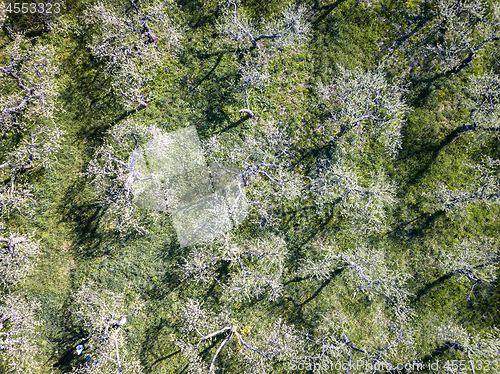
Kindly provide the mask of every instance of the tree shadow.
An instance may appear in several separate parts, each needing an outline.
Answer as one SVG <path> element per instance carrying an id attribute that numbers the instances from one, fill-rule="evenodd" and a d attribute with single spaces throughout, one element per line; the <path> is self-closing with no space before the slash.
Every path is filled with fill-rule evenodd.
<path id="1" fill-rule="evenodd" d="M 456 273 L 450 272 L 440 277 L 433 281 L 426 284 L 420 289 L 416 292 L 415 297 L 415 302 L 417 302 L 429 292 L 433 289 L 445 282 L 447 280 L 452 278 L 455 274 Z"/>
<path id="2" fill-rule="evenodd" d="M 460 135 L 467 131 L 464 126 L 460 126 L 462 127 L 457 128 L 447 135 L 442 141 L 437 144 L 420 149 L 422 150 L 418 153 L 426 156 L 419 158 L 420 160 L 425 159 L 425 161 L 421 162 L 421 167 L 417 169 L 409 179 L 408 182 L 410 184 L 415 184 L 419 182 L 428 172 L 430 168 L 434 164 L 441 153 L 442 150 L 460 137 Z M 399 160 L 406 158 L 414 157 L 416 155 L 412 152 L 398 159 Z"/>
<path id="3" fill-rule="evenodd" d="M 398 223 L 396 228 L 389 232 L 384 235 L 392 238 L 397 239 L 403 236 L 411 238 L 422 237 L 426 234 L 424 231 L 430 227 L 438 219 L 446 215 L 445 211 L 439 210 L 431 214 L 429 213 L 424 213 L 413 219 L 409 221 L 402 223 Z M 411 226 L 410 229 L 405 229 L 409 226 Z"/>
<path id="4" fill-rule="evenodd" d="M 197 124 L 201 123 L 203 125 L 197 127 L 199 135 L 202 139 L 217 133 L 220 133 L 236 127 L 246 120 L 245 116 L 236 122 L 232 122 L 229 115 L 226 113 L 229 103 L 234 103 L 234 91 L 221 86 L 220 81 L 231 82 L 230 85 L 234 87 L 238 86 L 240 78 L 237 73 L 232 71 L 217 75 L 216 80 L 213 76 L 213 71 L 205 80 L 202 88 L 201 82 L 191 87 L 186 82 L 186 88 L 189 93 L 189 100 L 196 107 L 196 111 L 202 116 L 198 117 L 193 117 L 192 121 Z M 210 97 L 207 101 L 207 93 Z"/>
<path id="5" fill-rule="evenodd" d="M 305 324 L 309 325 L 306 321 L 303 314 L 303 309 L 305 305 L 306 305 L 315 299 L 320 295 L 324 288 L 328 286 L 334 278 L 341 274 L 344 270 L 344 268 L 339 268 L 329 274 L 328 278 L 322 281 L 319 286 L 312 295 L 307 298 L 302 302 L 298 303 L 291 297 L 287 297 L 281 302 L 276 306 L 280 306 L 284 307 L 284 301 L 290 301 L 293 305 L 295 309 L 296 315 L 290 319 L 295 323 L 299 320 L 301 324 Z M 288 285 L 292 283 L 298 283 L 304 280 L 311 280 L 311 277 L 297 277 L 288 281 L 283 284 L 284 286 Z"/>
<path id="6" fill-rule="evenodd" d="M 182 352 L 180 351 L 182 350 L 178 350 L 166 356 L 156 359 L 150 366 L 149 370 L 151 370 L 153 366 L 154 366 L 159 363 L 168 359 Z"/>
<path id="7" fill-rule="evenodd" d="M 218 14 L 218 7 L 214 9 L 216 11 L 210 12 L 210 9 L 206 9 L 203 11 L 203 5 L 199 3 L 201 2 L 189 0 L 175 0 L 177 6 L 181 8 L 184 15 L 188 15 L 191 16 L 184 20 L 189 24 L 189 27 L 194 29 L 203 27 L 208 24 L 214 24 L 217 18 Z"/>
<path id="8" fill-rule="evenodd" d="M 297 306 L 301 309 L 300 315 L 302 312 L 302 308 L 307 304 L 317 297 L 325 287 L 329 285 L 333 278 L 334 277 L 342 272 L 343 269 L 336 269 L 329 278 L 322 282 L 320 286 L 318 288 L 313 294 Z"/>
<path id="9" fill-rule="evenodd" d="M 405 18 L 410 18 L 409 23 L 414 25 L 412 29 L 409 32 L 402 34 L 400 32 L 396 33 L 397 37 L 393 39 L 392 46 L 395 49 L 403 45 L 408 40 L 415 35 L 427 25 L 432 19 L 431 11 L 432 12 L 430 4 L 428 2 L 424 2 L 419 5 L 423 8 L 423 12 L 416 15 L 412 12 L 403 14 Z M 387 15 L 391 16 L 390 11 Z"/>
<path id="10" fill-rule="evenodd" d="M 174 329 L 173 323 L 161 317 L 159 323 L 153 324 L 149 326 L 145 333 L 145 338 L 141 345 L 141 350 L 140 357 L 147 357 L 148 351 L 150 354 L 154 346 L 153 344 L 157 342 L 157 339 L 159 335 L 159 331 L 165 328 Z M 143 362 L 145 368 L 147 372 L 151 372 L 153 367 L 163 361 L 180 353 L 182 351 L 180 350 L 174 352 L 163 357 L 159 357 L 152 362 L 147 364 Z"/>
<path id="11" fill-rule="evenodd" d="M 342 4 L 346 0 L 338 0 L 333 3 L 329 5 L 325 5 L 318 8 L 316 5 L 317 12 L 319 13 L 316 18 L 312 21 L 312 25 L 316 28 L 333 10 Z"/>
<path id="12" fill-rule="evenodd" d="M 61 98 L 66 104 L 65 110 L 71 114 L 71 121 L 76 124 L 80 124 L 77 129 L 71 129 L 76 133 L 74 144 L 84 139 L 90 146 L 85 148 L 89 156 L 92 151 L 92 146 L 101 145 L 103 140 L 102 133 L 112 126 L 130 115 L 136 110 L 124 110 L 118 99 L 112 94 L 110 79 L 99 72 L 92 72 L 93 76 L 88 73 L 96 68 L 93 63 L 85 63 L 76 67 L 71 82 L 68 86 L 61 94 Z"/>
<path id="13" fill-rule="evenodd" d="M 234 128 L 236 128 L 242 123 L 251 118 L 250 117 L 250 116 L 246 114 L 242 118 L 235 122 L 232 122 L 227 126 L 215 133 L 218 134 L 219 134 L 227 132 Z M 228 119 L 230 118 L 228 117 L 227 117 Z"/>
<path id="14" fill-rule="evenodd" d="M 92 258 L 102 253 L 96 253 L 93 249 L 98 248 L 102 240 L 102 235 L 99 231 L 100 222 L 105 212 L 105 208 L 98 205 L 92 202 L 85 201 L 81 201 L 81 193 L 85 188 L 85 181 L 78 181 L 67 189 L 59 207 L 58 206 L 61 216 L 60 223 L 65 223 L 72 222 L 72 240 L 74 244 L 75 253 L 75 257 L 81 259 L 87 257 Z M 81 252 L 78 247 L 86 246 L 86 251 Z M 88 247 L 87 243 L 92 243 L 92 247 Z"/>
<path id="15" fill-rule="evenodd" d="M 66 373 L 72 370 L 72 369 L 77 363 L 79 357 L 72 353 L 76 346 L 81 340 L 82 337 L 86 337 L 87 335 L 78 325 L 74 325 L 71 318 L 68 318 L 70 313 L 69 308 L 71 304 L 71 298 L 68 297 L 63 308 L 66 312 L 64 317 L 60 319 L 63 321 L 64 325 L 59 328 L 61 332 L 54 340 L 58 349 L 64 353 L 58 354 L 59 358 L 53 366 Z M 52 361 L 57 353 L 54 353 L 47 361 Z"/>
<path id="16" fill-rule="evenodd" d="M 93 157 L 95 147 L 103 144 L 104 138 L 101 134 L 112 126 L 126 118 L 137 110 L 125 110 L 119 100 L 112 92 L 110 78 L 103 73 L 102 64 L 95 61 L 88 51 L 84 40 L 77 39 L 78 58 L 75 62 L 75 54 L 70 54 L 63 63 L 71 68 L 71 80 L 68 86 L 61 92 L 60 97 L 70 122 L 78 125 L 68 131 L 73 139 L 73 146 L 77 147 L 83 154 L 83 164 L 80 173 L 85 171 L 87 161 Z M 108 253 L 99 249 L 103 239 L 103 234 L 99 231 L 100 222 L 107 208 L 99 205 L 84 193 L 89 191 L 87 180 L 83 177 L 77 180 L 64 191 L 64 196 L 57 208 L 61 215 L 60 223 L 73 223 L 72 237 L 75 247 L 84 246 L 86 251 L 75 250 L 75 258 L 92 257 Z M 105 235 L 112 240 L 118 240 L 117 233 L 110 233 Z M 92 243 L 91 248 L 86 244 Z"/>
<path id="17" fill-rule="evenodd" d="M 199 86 L 210 77 L 210 75 L 214 72 L 221 62 L 226 52 L 222 51 L 218 52 L 214 54 L 217 56 L 217 59 L 213 67 L 197 82 L 193 88 L 195 88 Z"/>
<path id="18" fill-rule="evenodd" d="M 422 357 L 422 362 L 424 366 L 429 368 L 429 365 L 437 361 L 431 361 L 441 356 L 444 353 L 450 349 L 447 346 L 443 344 L 444 345 L 439 346 L 426 355 Z"/>
<path id="19" fill-rule="evenodd" d="M 282 212 L 280 215 L 284 222 L 287 222 L 286 226 L 282 227 L 281 231 L 286 233 L 286 238 L 288 243 L 291 243 L 290 248 L 290 255 L 294 258 L 303 258 L 301 250 L 309 243 L 328 227 L 336 216 L 335 211 L 336 201 L 331 204 L 327 205 L 325 210 L 320 214 L 317 210 L 317 206 L 315 205 L 308 206 L 287 212 Z M 305 218 L 308 223 L 305 227 L 300 222 L 300 218 Z"/>

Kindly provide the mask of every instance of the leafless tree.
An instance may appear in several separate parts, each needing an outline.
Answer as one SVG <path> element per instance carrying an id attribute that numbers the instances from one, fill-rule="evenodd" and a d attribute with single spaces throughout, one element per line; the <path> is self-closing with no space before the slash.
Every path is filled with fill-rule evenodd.
<path id="1" fill-rule="evenodd" d="M 411 317 L 402 313 L 395 314 L 385 308 L 384 303 L 371 305 L 372 313 L 369 326 L 358 320 L 358 316 L 346 313 L 340 306 L 333 307 L 331 313 L 317 316 L 322 320 L 314 333 L 306 332 L 304 338 L 304 350 L 301 355 L 297 357 L 297 368 L 309 370 L 315 373 L 320 373 L 333 370 L 337 372 L 354 373 L 362 371 L 376 373 L 394 370 L 401 361 L 415 363 L 420 362 L 415 347 L 415 334 L 411 325 Z M 363 363 L 361 368 L 359 362 Z"/>
<path id="2" fill-rule="evenodd" d="M 367 166 L 366 155 L 370 154 L 374 160 L 382 157 L 386 160 L 394 159 L 401 146 L 401 128 L 405 114 L 410 111 L 403 99 L 404 89 L 399 85 L 387 81 L 382 64 L 376 70 L 369 72 L 358 70 L 351 71 L 340 68 L 332 84 L 321 86 L 319 90 L 323 102 L 331 113 L 331 117 L 320 129 L 325 134 L 330 146 L 330 152 L 327 157 L 323 156 L 317 161 L 317 174 L 312 180 L 311 189 L 319 207 L 332 204 L 349 226 L 348 230 L 355 231 L 363 235 L 377 233 L 388 225 L 388 211 L 396 204 L 396 185 L 389 179 L 387 170 L 379 164 Z"/>
<path id="3" fill-rule="evenodd" d="M 13 151 L 8 151 L 0 157 L 0 176 L 5 184 L 0 185 L 0 214 L 8 213 L 14 209 L 23 215 L 23 210 L 32 200 L 31 187 L 22 181 L 22 174 L 37 167 L 49 167 L 56 160 L 55 155 L 60 148 L 63 132 L 52 123 L 54 111 L 58 109 L 57 104 L 58 89 L 55 78 L 58 70 L 55 64 L 54 50 L 51 46 L 31 43 L 34 42 L 21 34 L 13 34 L 10 41 L 7 45 L 5 55 L 8 60 L 0 69 L 0 76 L 4 83 L 2 87 L 8 94 L 0 96 L 0 139 L 4 141 L 15 132 L 27 133 Z"/>
<path id="4" fill-rule="evenodd" d="M 320 372 L 322 367 L 332 368 L 336 364 L 343 363 L 344 372 L 356 371 L 353 364 L 358 358 L 369 365 L 362 370 L 371 370 L 378 367 L 374 372 L 389 370 L 394 367 L 403 359 L 410 361 L 416 360 L 418 356 L 415 346 L 414 318 L 415 314 L 409 300 L 410 293 L 405 285 L 410 276 L 405 270 L 390 265 L 383 250 L 359 244 L 352 248 L 341 248 L 339 244 L 332 243 L 324 244 L 317 242 L 319 258 L 306 258 L 302 260 L 301 269 L 303 276 L 321 279 L 330 279 L 340 272 L 348 288 L 350 296 L 355 299 L 370 300 L 370 309 L 369 326 L 350 310 L 344 309 L 344 301 L 334 302 L 330 312 L 319 315 L 320 321 L 315 329 L 306 334 L 306 350 L 301 359 L 302 363 L 311 366 L 311 371 Z"/>
<path id="5" fill-rule="evenodd" d="M 261 88 L 268 84 L 270 77 L 267 66 L 268 62 L 267 57 L 257 56 L 259 57 L 249 56 L 243 61 L 239 63 L 238 68 L 241 78 L 240 80 L 242 89 L 244 93 L 245 108 L 240 110 L 239 113 L 246 113 L 251 119 L 255 116 L 254 112 L 250 109 L 249 98 L 249 90 L 257 88 Z"/>
<path id="6" fill-rule="evenodd" d="M 410 294 L 406 288 L 405 284 L 409 276 L 404 270 L 398 269 L 393 269 L 386 263 L 384 251 L 367 246 L 359 245 L 355 248 L 340 248 L 336 243 L 328 244 L 323 244 L 320 242 L 314 244 L 319 246 L 323 258 L 318 260 L 307 258 L 302 261 L 302 269 L 301 271 L 304 275 L 321 279 L 326 279 L 332 276 L 337 269 L 342 269 L 345 274 L 346 280 L 354 286 L 354 289 L 365 294 L 371 298 L 383 296 L 390 300 L 403 303 Z"/>

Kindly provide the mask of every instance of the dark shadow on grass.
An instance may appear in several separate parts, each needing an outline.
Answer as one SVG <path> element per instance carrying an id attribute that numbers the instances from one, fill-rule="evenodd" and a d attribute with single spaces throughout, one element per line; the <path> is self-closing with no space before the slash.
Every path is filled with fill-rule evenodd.
<path id="1" fill-rule="evenodd" d="M 386 233 L 382 236 L 391 237 L 394 239 L 398 239 L 404 236 L 409 238 L 414 237 L 420 237 L 424 235 L 424 231 L 429 228 L 435 221 L 441 217 L 445 216 L 445 211 L 440 210 L 431 214 L 427 213 L 421 214 L 417 217 L 409 221 L 405 222 L 398 222 L 396 228 Z M 406 228 L 411 225 L 410 229 Z"/>
<path id="2" fill-rule="evenodd" d="M 166 356 L 160 358 L 156 360 L 151 364 L 150 369 L 157 364 L 170 358 L 182 352 L 180 351 L 182 350 L 178 350 Z"/>
<path id="3" fill-rule="evenodd" d="M 72 238 L 74 247 L 84 246 L 87 248 L 85 252 L 77 251 L 75 253 L 76 258 L 84 258 L 89 256 L 93 257 L 95 255 L 89 248 L 87 243 L 91 242 L 95 248 L 96 241 L 100 244 L 101 236 L 98 232 L 100 220 L 105 212 L 104 208 L 92 203 L 86 202 L 80 202 L 80 195 L 84 188 L 81 181 L 67 189 L 61 205 L 59 208 L 62 216 L 60 223 L 66 223 L 71 222 L 73 226 Z"/>
<path id="4" fill-rule="evenodd" d="M 210 75 L 214 72 L 221 62 L 225 54 L 225 52 L 221 52 L 223 51 L 216 53 L 217 57 L 216 63 L 214 65 L 195 85 L 194 88 L 198 87 L 199 86 L 205 81 L 209 78 Z"/>
<path id="5" fill-rule="evenodd" d="M 416 292 L 415 297 L 415 301 L 417 302 L 428 293 L 433 289 L 440 285 L 455 275 L 455 273 L 451 272 L 442 276 L 431 282 L 426 284 L 420 289 Z"/>
<path id="6" fill-rule="evenodd" d="M 219 134 L 230 131 L 231 129 L 236 128 L 242 123 L 251 118 L 250 117 L 249 115 L 244 115 L 242 118 L 235 122 L 230 123 L 230 124 L 221 130 L 216 133 L 217 134 Z"/>
<path id="7" fill-rule="evenodd" d="M 102 134 L 112 126 L 130 115 L 136 110 L 125 111 L 118 99 L 110 91 L 110 80 L 101 73 L 95 72 L 93 77 L 88 77 L 86 71 L 75 74 L 71 84 L 61 93 L 61 97 L 67 104 L 64 109 L 73 115 L 71 119 L 74 124 L 78 124 L 78 129 L 76 129 L 76 139 L 85 139 L 89 146 L 85 148 L 89 156 L 93 153 L 92 146 L 97 146 L 102 144 L 103 137 Z M 92 65 L 87 65 L 83 69 L 92 69 Z"/>
<path id="8" fill-rule="evenodd" d="M 450 133 L 439 143 L 433 146 L 422 149 L 421 154 L 425 154 L 426 161 L 422 163 L 422 166 L 415 171 L 413 175 L 408 182 L 410 184 L 415 184 L 419 182 L 428 172 L 430 167 L 434 164 L 436 160 L 439 156 L 444 148 L 459 138 L 465 132 L 469 131 L 467 126 L 461 126 Z M 411 157 L 415 154 L 410 154 L 406 156 L 407 157 Z M 399 160 L 406 158 L 404 156 Z"/>
<path id="9" fill-rule="evenodd" d="M 77 344 L 81 341 L 82 337 L 87 337 L 87 334 L 81 330 L 80 326 L 76 326 L 72 323 L 72 319 L 68 318 L 70 313 L 69 308 L 71 304 L 71 298 L 67 298 L 63 310 L 65 310 L 65 316 L 59 319 L 64 323 L 58 329 L 60 332 L 58 336 L 53 340 L 58 348 L 59 352 L 64 352 L 58 354 L 59 359 L 57 361 L 53 366 L 65 373 L 71 371 L 73 367 L 77 365 L 78 357 L 72 353 Z M 49 357 L 49 361 L 51 361 L 57 357 Z"/>
<path id="10" fill-rule="evenodd" d="M 70 55 L 64 63 L 72 72 L 72 78 L 69 85 L 62 91 L 61 98 L 69 120 L 76 127 L 71 130 L 71 137 L 75 139 L 73 146 L 82 149 L 84 163 L 80 172 L 85 172 L 88 160 L 92 158 L 96 147 L 103 143 L 103 133 L 112 126 L 130 115 L 136 110 L 124 110 L 119 98 L 112 94 L 110 78 L 103 73 L 102 64 L 96 62 L 87 50 L 83 40 L 79 40 L 78 55 L 78 60 L 74 61 L 75 55 Z M 72 238 L 75 249 L 75 260 L 84 257 L 93 257 L 104 254 L 98 249 L 104 237 L 99 228 L 100 222 L 107 208 L 99 205 L 87 196 L 91 192 L 88 186 L 89 179 L 82 177 L 66 189 L 64 197 L 58 209 L 61 213 L 61 222 L 68 223 L 73 227 Z M 117 240 L 117 233 L 106 234 L 106 239 Z M 85 247 L 84 251 L 77 247 Z"/>
<path id="11" fill-rule="evenodd" d="M 293 305 L 296 313 L 296 317 L 292 319 L 294 323 L 307 324 L 304 318 L 303 311 L 304 306 L 309 303 L 320 295 L 324 288 L 328 286 L 335 277 L 341 274 L 344 269 L 343 268 L 339 268 L 329 274 L 328 278 L 322 281 L 319 286 L 313 294 L 306 299 L 300 303 L 298 303 L 291 297 L 287 297 L 283 300 L 290 301 Z M 296 283 L 312 278 L 308 277 L 303 278 L 301 277 L 297 277 L 293 279 L 284 283 L 285 286 L 292 283 Z M 282 307 L 284 305 L 282 301 Z"/>
<path id="12" fill-rule="evenodd" d="M 309 206 L 280 214 L 280 218 L 287 222 L 287 226 L 282 227 L 282 231 L 287 233 L 287 242 L 291 243 L 290 248 L 291 261 L 295 263 L 292 259 L 297 258 L 303 258 L 302 249 L 322 232 L 330 226 L 332 220 L 336 217 L 335 212 L 335 208 L 336 202 L 328 205 L 323 214 L 319 214 L 315 205 Z M 308 223 L 305 228 L 303 224 L 300 224 L 300 218 L 305 216 Z"/>
<path id="13" fill-rule="evenodd" d="M 114 231 L 104 232 L 101 228 L 101 221 L 108 208 L 101 206 L 84 195 L 91 192 L 86 185 L 87 181 L 83 179 L 77 181 L 66 189 L 64 195 L 60 204 L 57 208 L 61 216 L 60 223 L 70 224 L 71 228 L 71 232 L 70 236 L 72 241 L 73 255 L 76 261 L 87 259 L 93 259 L 97 257 L 110 254 L 111 246 L 101 245 L 105 242 L 110 243 L 127 239 L 120 237 L 118 232 Z"/>
<path id="14" fill-rule="evenodd" d="M 218 14 L 218 7 L 214 8 L 215 12 L 202 12 L 204 6 L 200 7 L 200 5 L 197 1 L 187 0 L 177 0 L 176 2 L 178 7 L 182 8 L 183 15 L 188 15 L 191 17 L 184 19 L 188 24 L 189 28 L 193 29 L 205 27 L 208 24 L 214 24 L 217 18 Z"/>
<path id="15" fill-rule="evenodd" d="M 299 306 L 302 310 L 302 307 L 310 302 L 318 296 L 325 287 L 329 285 L 332 280 L 333 277 L 339 274 L 343 270 L 341 269 L 337 269 L 329 278 L 322 282 L 319 288 L 309 297 L 301 303 L 300 302 Z"/>
<path id="16" fill-rule="evenodd" d="M 316 18 L 312 22 L 313 27 L 315 27 L 321 22 L 336 8 L 344 2 L 346 1 L 344 0 L 338 0 L 333 3 L 334 4 L 327 5 L 321 6 L 323 7 L 318 8 L 318 13 L 319 13 Z"/>
<path id="17" fill-rule="evenodd" d="M 443 344 L 443 345 L 439 346 L 423 357 L 422 358 L 422 362 L 424 366 L 425 367 L 429 367 L 430 364 L 434 363 L 436 358 L 441 356 L 444 353 L 450 349 L 447 346 Z"/>
<path id="18" fill-rule="evenodd" d="M 173 323 L 163 318 L 161 318 L 159 322 L 160 323 L 150 324 L 145 334 L 145 338 L 141 346 L 141 357 L 147 357 L 148 351 L 150 354 L 153 348 L 153 343 L 156 342 L 160 331 L 164 328 L 168 328 L 171 330 L 174 328 Z M 158 358 L 151 363 L 147 364 L 143 362 L 146 372 L 151 372 L 153 367 L 154 366 L 163 361 L 181 352 L 180 350 L 179 350 L 166 356 Z"/>

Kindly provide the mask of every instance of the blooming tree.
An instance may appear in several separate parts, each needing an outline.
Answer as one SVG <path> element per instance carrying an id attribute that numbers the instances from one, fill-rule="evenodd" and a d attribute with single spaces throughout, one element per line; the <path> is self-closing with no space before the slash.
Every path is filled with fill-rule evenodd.
<path id="1" fill-rule="evenodd" d="M 17 233 L 12 233 L 7 237 L 0 237 L 0 278 L 4 287 L 9 286 L 14 286 L 21 282 L 30 274 L 34 267 L 36 258 L 40 254 L 38 242 L 33 241 L 32 235 L 20 235 Z"/>
<path id="2" fill-rule="evenodd" d="M 55 52 L 53 46 L 38 43 L 33 46 L 31 40 L 19 33 L 13 35 L 11 40 L 7 45 L 4 54 L 7 58 L 0 67 L 0 78 L 2 82 L 2 89 L 8 91 L 0 97 L 0 135 L 13 131 L 19 131 L 51 120 L 56 109 L 57 87 L 55 78 L 58 71 L 56 64 Z"/>
<path id="3" fill-rule="evenodd" d="M 364 233 L 377 232 L 386 226 L 387 211 L 396 203 L 396 187 L 394 183 L 390 182 L 385 174 L 381 171 L 364 175 L 354 162 L 340 159 L 336 160 L 321 160 L 318 175 L 312 182 L 312 189 L 320 207 L 333 203 L 339 210 L 340 216 L 346 219 L 352 230 Z"/>
<path id="4" fill-rule="evenodd" d="M 470 166 L 471 171 L 474 178 L 470 178 L 467 184 L 458 189 L 452 189 L 442 182 L 437 189 L 431 193 L 423 193 L 428 199 L 428 203 L 432 208 L 444 211 L 451 214 L 459 214 L 470 205 L 483 204 L 487 206 L 498 204 L 500 196 L 500 161 L 487 156 L 481 163 Z"/>
<path id="5" fill-rule="evenodd" d="M 15 149 L 4 156 L 4 160 L 0 165 L 0 176 L 7 177 L 7 184 L 0 186 L 0 214 L 7 213 L 14 209 L 24 216 L 23 209 L 33 200 L 30 185 L 18 181 L 22 176 L 25 171 L 31 170 L 42 167 L 49 168 L 53 163 L 57 161 L 56 154 L 61 147 L 61 143 L 64 132 L 56 127 L 42 126 L 29 135 L 29 139 L 23 138 L 20 143 Z"/>
<path id="6" fill-rule="evenodd" d="M 275 19 L 264 21 L 253 20 L 241 7 L 240 1 L 227 1 L 227 6 L 222 6 L 222 16 L 217 24 L 219 32 L 231 39 L 231 44 L 236 43 L 238 51 L 245 50 L 246 41 L 250 43 L 253 49 L 260 50 L 258 54 L 245 53 L 243 57 L 238 61 L 238 70 L 240 74 L 240 84 L 244 94 L 245 108 L 240 110 L 240 113 L 246 113 L 252 118 L 254 114 L 250 107 L 248 97 L 250 87 L 256 88 L 264 86 L 269 81 L 270 75 L 268 71 L 270 61 L 276 53 L 276 49 L 296 48 L 305 42 L 311 36 L 310 26 L 306 19 L 306 9 L 301 6 L 296 8 L 290 7 L 286 8 L 281 16 Z M 262 48 L 264 39 L 269 42 L 269 48 Z"/>
<path id="7" fill-rule="evenodd" d="M 161 131 L 154 126 L 147 126 L 139 124 L 129 118 L 112 128 L 109 133 L 109 137 L 105 139 L 104 144 L 96 149 L 94 158 L 90 161 L 85 175 L 91 179 L 91 183 L 94 187 L 100 205 L 106 208 L 105 222 L 109 225 L 123 234 L 132 228 L 140 232 L 144 231 L 134 214 L 138 206 L 134 200 L 134 183 L 146 180 L 151 181 L 155 187 L 153 193 L 158 201 L 172 203 L 172 192 L 168 187 L 168 181 L 163 181 L 155 172 L 144 176 L 136 165 L 139 155 L 148 149 L 149 141 L 153 139 L 161 139 L 163 143 L 155 146 L 155 152 L 161 152 L 164 148 L 169 146 L 168 137 L 162 137 Z"/>
<path id="8" fill-rule="evenodd" d="M 96 29 L 93 40 L 89 46 L 94 56 L 105 63 L 105 71 L 112 80 L 113 90 L 124 98 L 126 104 L 142 108 L 147 106 L 146 84 L 154 78 L 158 64 L 178 46 L 181 36 L 179 29 L 167 14 L 167 9 L 170 5 L 170 1 L 150 0 L 141 2 L 129 0 L 131 1 L 99 2 L 89 8 L 85 15 L 85 20 Z"/>
<path id="9" fill-rule="evenodd" d="M 478 334 L 472 333 L 460 325 L 446 325 L 440 327 L 437 332 L 439 340 L 442 340 L 449 349 L 459 352 L 466 358 L 470 369 L 472 373 L 480 372 L 483 368 L 483 360 L 491 360 L 497 358 L 500 347 L 500 341 L 498 328 L 494 328 L 490 331 L 483 334 Z M 457 368 L 453 367 L 455 365 L 446 365 L 449 367 L 443 368 L 448 372 L 456 372 Z"/>
<path id="10" fill-rule="evenodd" d="M 31 301 L 19 295 L 10 294 L 0 296 L 0 356 L 6 361 L 7 365 L 11 372 L 36 373 L 39 367 L 35 359 L 38 349 L 36 339 L 39 334 L 37 327 L 43 323 L 36 316 L 36 312 L 40 308 L 40 304 L 34 301 Z"/>
<path id="11" fill-rule="evenodd" d="M 239 352 L 239 359 L 249 373 L 269 372 L 273 368 L 272 364 L 278 361 L 285 360 L 291 363 L 300 352 L 301 342 L 300 336 L 293 327 L 279 320 L 247 337 L 244 331 L 245 327 L 234 320 L 228 312 L 224 310 L 217 314 L 205 309 L 202 304 L 193 300 L 188 300 L 183 307 L 180 318 L 183 332 L 179 339 L 174 339 L 175 343 L 189 362 L 189 373 L 215 373 L 218 367 L 216 363 L 223 359 L 222 354 L 223 349 Z M 204 344 L 216 340 L 217 349 L 212 353 L 208 363 L 204 361 L 201 355 L 201 349 Z"/>
<path id="12" fill-rule="evenodd" d="M 207 159 L 212 165 L 211 169 L 214 179 L 219 178 L 234 182 L 239 191 L 235 199 L 243 199 L 249 207 L 254 207 L 258 214 L 255 222 L 264 225 L 273 225 L 276 219 L 272 211 L 275 204 L 281 204 L 284 200 L 292 201 L 300 196 L 304 188 L 304 182 L 298 173 L 294 172 L 292 160 L 294 154 L 292 148 L 292 140 L 287 136 L 286 130 L 271 121 L 252 132 L 248 132 L 243 140 L 234 139 L 229 136 L 215 136 L 207 140 L 205 144 Z"/>
<path id="13" fill-rule="evenodd" d="M 285 241 L 281 237 L 274 235 L 264 235 L 254 240 L 238 240 L 231 234 L 227 234 L 207 245 L 194 247 L 181 265 L 181 269 L 184 277 L 193 281 L 208 284 L 217 279 L 215 269 L 224 261 L 229 262 L 229 268 L 232 272 L 228 283 L 222 285 L 229 299 L 241 300 L 257 298 L 266 293 L 270 300 L 275 300 L 281 295 L 283 286 L 280 279 L 286 268 L 285 263 L 287 253 Z"/>
<path id="14" fill-rule="evenodd" d="M 33 241 L 32 235 L 20 235 L 16 233 L 0 237 L 0 277 L 2 284 L 0 295 L 0 356 L 7 365 L 9 372 L 36 373 L 39 365 L 36 360 L 36 356 L 39 351 L 36 340 L 39 334 L 38 328 L 42 323 L 36 315 L 40 305 L 37 301 L 27 298 L 19 294 L 15 288 L 27 278 L 32 272 L 39 254 L 38 243 Z M 0 230 L 4 225 L 0 223 Z"/>
<path id="15" fill-rule="evenodd" d="M 457 134 L 454 139 L 465 133 L 474 135 L 471 139 L 480 141 L 486 139 L 485 135 L 494 135 L 498 136 L 500 132 L 498 121 L 500 114 L 500 78 L 492 72 L 489 72 L 471 77 L 470 82 L 467 87 L 469 95 L 466 102 L 469 112 L 469 122 L 464 124 L 457 130 Z"/>
<path id="16" fill-rule="evenodd" d="M 441 0 L 437 2 L 438 14 L 432 25 L 429 33 L 435 40 L 429 41 L 425 47 L 426 52 L 436 58 L 441 64 L 443 71 L 447 74 L 459 72 L 471 64 L 472 60 L 486 50 L 487 46 L 500 40 L 498 30 L 500 23 L 498 4 L 494 3 L 489 4 L 485 1 L 469 0 Z"/>
<path id="17" fill-rule="evenodd" d="M 27 133 L 16 146 L 13 150 L 5 152 L 0 158 L 0 176 L 5 184 L 0 185 L 0 214 L 8 213 L 14 209 L 23 215 L 23 209 L 32 199 L 31 189 L 29 185 L 19 180 L 24 172 L 39 167 L 49 167 L 56 160 L 55 155 L 61 147 L 61 143 L 64 132 L 54 125 L 49 124 L 53 118 L 54 111 L 57 110 L 56 102 L 58 94 L 55 77 L 58 71 L 55 61 L 54 50 L 51 46 L 38 44 L 33 45 L 31 40 L 20 34 L 14 34 L 11 41 L 6 45 L 6 55 L 9 59 L 0 68 L 0 78 L 5 84 L 1 87 L 9 93 L 0 97 L 0 136 L 3 141 L 17 132 Z"/>
<path id="18" fill-rule="evenodd" d="M 401 145 L 401 135 L 400 131 L 405 114 L 409 112 L 409 108 L 402 97 L 405 91 L 400 85 L 387 81 L 382 65 L 375 70 L 366 72 L 359 69 L 350 71 L 340 67 L 333 83 L 325 86 L 321 86 L 319 91 L 322 99 L 330 112 L 331 116 L 324 133 L 330 137 L 331 141 L 337 142 L 339 137 L 345 136 L 359 147 L 369 139 L 373 139 L 383 146 L 388 156 L 394 156 L 398 151 Z"/>
<path id="19" fill-rule="evenodd" d="M 497 264 L 500 263 L 500 253 L 498 249 L 491 240 L 470 239 L 460 243 L 451 250 L 441 251 L 438 264 L 440 268 L 448 274 L 452 274 L 456 275 L 472 284 L 468 297 L 469 300 L 472 295 L 473 297 L 476 286 L 484 286 L 492 283 L 496 280 Z"/>
<path id="20" fill-rule="evenodd" d="M 142 373 L 141 365 L 134 353 L 127 348 L 126 330 L 127 323 L 132 316 L 141 310 L 143 303 L 136 296 L 119 292 L 114 292 L 101 288 L 94 284 L 86 283 L 74 294 L 74 305 L 71 310 L 74 314 L 84 325 L 90 336 L 89 343 L 95 351 L 92 355 L 92 361 L 87 363 L 83 368 L 76 368 L 73 373 Z"/>

